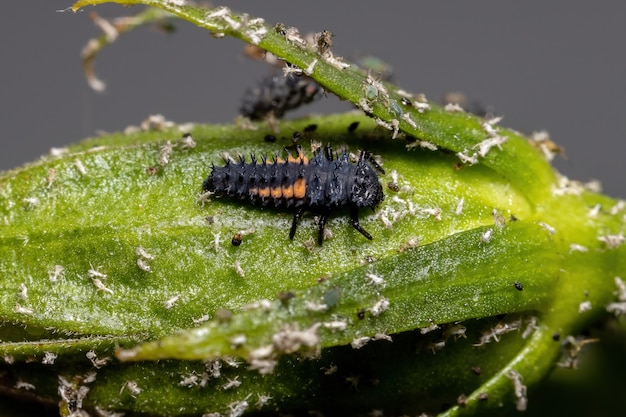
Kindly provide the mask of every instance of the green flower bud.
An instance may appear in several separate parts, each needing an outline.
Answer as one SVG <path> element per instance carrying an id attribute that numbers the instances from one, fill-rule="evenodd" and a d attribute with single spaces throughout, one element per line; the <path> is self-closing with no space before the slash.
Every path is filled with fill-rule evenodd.
<path id="1" fill-rule="evenodd" d="M 213 165 L 230 156 L 272 155 L 289 142 L 267 143 L 262 138 L 267 132 L 231 126 L 174 126 L 92 139 L 0 176 L 0 355 L 5 358 L 3 389 L 13 394 L 27 390 L 30 399 L 60 404 L 61 415 L 72 415 L 83 408 L 167 415 L 210 413 L 241 415 L 247 412 L 300 412 L 314 409 L 330 414 L 365 414 L 381 408 L 395 414 L 438 413 L 447 405 L 446 415 L 477 414 L 504 406 L 524 410 L 533 397 L 527 392 L 557 364 L 575 368 L 579 351 L 590 341 L 576 337 L 595 320 L 626 310 L 624 238 L 624 205 L 556 174 L 544 155 L 552 150 L 545 140 L 532 140 L 452 107 L 441 108 L 420 99 L 402 100 L 406 93 L 342 65 L 329 55 L 307 50 L 286 30 L 266 30 L 263 24 L 221 9 L 211 11 L 179 6 L 174 2 L 126 1 L 157 6 L 211 30 L 236 36 L 265 48 L 301 68 L 324 87 L 362 107 L 372 118 L 352 113 L 278 123 L 279 130 L 288 134 L 314 123 L 319 127 L 306 138 L 355 153 L 367 148 L 386 171 L 380 178 L 386 197 L 374 212 L 361 213 L 360 224 L 374 237 L 370 242 L 350 226 L 348 212 L 331 213 L 323 246 L 315 245 L 315 217 L 305 215 L 293 242 L 287 237 L 292 218 L 288 211 L 263 209 L 203 193 L 202 184 Z M 366 97 L 368 86 L 376 86 L 377 95 Z M 81 1 L 76 8 L 103 1 Z M 412 143 L 396 136 L 419 137 Z M 410 103 L 398 112 L 399 103 Z"/>

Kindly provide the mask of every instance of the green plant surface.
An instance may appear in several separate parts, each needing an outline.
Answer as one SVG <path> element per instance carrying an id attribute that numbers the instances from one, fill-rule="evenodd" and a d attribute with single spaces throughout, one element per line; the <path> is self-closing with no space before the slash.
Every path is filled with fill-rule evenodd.
<path id="1" fill-rule="evenodd" d="M 257 411 L 268 414 L 317 410 L 329 415 L 364 414 L 384 409 L 386 415 L 415 414 L 475 415 L 527 407 L 528 393 L 558 362 L 575 368 L 578 353 L 588 341 L 576 337 L 593 323 L 619 309 L 626 296 L 621 277 L 626 269 L 623 244 L 624 204 L 589 190 L 555 173 L 534 141 L 473 115 L 427 104 L 397 107 L 398 88 L 380 83 L 367 74 L 346 68 L 255 20 L 223 9 L 206 10 L 174 2 L 125 1 L 155 6 L 207 29 L 251 42 L 304 69 L 317 60 L 309 75 L 330 91 L 366 109 L 372 117 L 357 112 L 278 122 L 278 143 L 263 142 L 270 130 L 266 124 L 177 126 L 94 138 L 0 176 L 0 352 L 4 357 L 2 387 L 7 395 L 58 405 L 62 416 L 96 409 L 152 415 L 240 414 Z M 292 242 L 287 238 L 292 213 L 258 208 L 201 193 L 203 180 L 225 157 L 272 155 L 291 142 L 291 133 L 314 123 L 319 128 L 300 139 L 304 145 L 328 144 L 356 155 L 366 148 L 384 165 L 385 201 L 374 211 L 360 212 L 361 225 L 375 237 L 371 242 L 350 227 L 346 212 L 337 212 L 326 227 L 331 234 L 320 247 L 315 244 L 316 228 L 314 215 L 304 217 Z M 234 247 L 231 237 L 243 231 L 243 244 Z M 391 139 L 395 124 L 407 139 Z M 74 10 L 104 1 L 80 1 Z M 371 85 L 377 86 L 378 96 L 372 100 Z M 355 133 L 346 128 L 358 121 Z"/>

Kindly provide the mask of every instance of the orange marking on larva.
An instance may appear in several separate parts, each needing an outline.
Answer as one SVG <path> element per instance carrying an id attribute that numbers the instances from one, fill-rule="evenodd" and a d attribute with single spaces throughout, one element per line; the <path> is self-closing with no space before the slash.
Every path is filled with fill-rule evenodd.
<path id="1" fill-rule="evenodd" d="M 290 163 L 300 164 L 303 163 L 304 165 L 308 165 L 309 161 L 309 159 L 301 153 L 295 158 L 290 155 L 287 160 Z"/>
<path id="2" fill-rule="evenodd" d="M 284 185 L 282 188 L 282 197 L 286 199 L 290 199 L 293 198 L 294 194 L 293 186 L 291 185 Z"/>
<path id="3" fill-rule="evenodd" d="M 301 148 L 298 148 L 298 157 L 296 158 L 296 162 L 301 162 L 301 161 L 305 164 L 303 165 L 308 165 L 309 161 L 308 159 L 304 154 Z"/>
<path id="4" fill-rule="evenodd" d="M 301 199 L 305 197 L 306 187 L 306 180 L 303 178 L 298 178 L 295 182 L 293 187 L 294 193 L 294 198 L 299 199 Z"/>
<path id="5" fill-rule="evenodd" d="M 253 188 L 249 190 L 250 192 L 256 194 L 260 197 L 269 197 L 270 195 L 270 189 L 269 187 L 261 188 L 259 186 L 258 190 L 255 188 Z"/>
<path id="6" fill-rule="evenodd" d="M 279 157 L 277 157 L 276 160 L 277 163 L 280 164 L 284 164 L 286 162 L 283 158 Z"/>
<path id="7" fill-rule="evenodd" d="M 280 198 L 282 195 L 282 189 L 281 187 L 277 187 L 275 188 L 271 188 L 270 194 L 272 198 Z"/>

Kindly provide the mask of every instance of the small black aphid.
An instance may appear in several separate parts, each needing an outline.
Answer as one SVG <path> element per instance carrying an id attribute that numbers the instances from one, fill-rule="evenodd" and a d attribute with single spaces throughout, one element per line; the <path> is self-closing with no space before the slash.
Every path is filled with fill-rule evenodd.
<path id="1" fill-rule="evenodd" d="M 390 190 L 395 192 L 399 192 L 400 188 L 398 184 L 392 181 L 389 181 L 387 185 Z"/>
<path id="2" fill-rule="evenodd" d="M 521 282 L 517 281 L 516 280 L 514 284 L 515 288 L 519 291 L 522 291 L 523 290 L 523 286 Z"/>
<path id="3" fill-rule="evenodd" d="M 289 291 L 282 291 L 277 294 L 278 299 L 284 304 L 288 302 L 288 301 L 292 299 L 296 296 L 293 292 Z"/>
<path id="4" fill-rule="evenodd" d="M 303 130 L 305 132 L 312 132 L 316 130 L 318 126 L 316 125 L 318 124 L 309 124 L 311 125 L 307 125 Z"/>
<path id="5" fill-rule="evenodd" d="M 353 133 L 357 128 L 359 124 L 359 122 L 357 121 L 353 122 L 347 127 L 348 132 Z"/>
<path id="6" fill-rule="evenodd" d="M 474 375 L 478 376 L 482 374 L 482 370 L 481 367 L 477 366 L 474 366 L 470 368 L 473 374 L 474 372 Z"/>
<path id="7" fill-rule="evenodd" d="M 355 164 L 351 163 L 347 151 L 337 156 L 330 146 L 317 150 L 311 160 L 305 157 L 300 146 L 296 146 L 297 157 L 290 156 L 285 160 L 276 157 L 271 163 L 264 157 L 259 163 L 253 155 L 250 164 L 241 156 L 239 162 L 225 161 L 226 165 L 222 167 L 213 166 L 211 172 L 203 184 L 204 191 L 210 191 L 218 197 L 224 196 L 264 207 L 294 209 L 295 213 L 289 235 L 290 240 L 294 238 L 298 222 L 306 210 L 319 214 L 319 226 L 318 244 L 322 245 L 325 225 L 330 214 L 340 207 L 348 207 L 351 225 L 370 241 L 373 237 L 361 227 L 358 216 L 359 208 L 374 208 L 384 199 L 383 189 L 379 181 L 377 171 L 383 172 L 382 168 L 376 163 L 368 152 L 363 151 Z"/>
<path id="8" fill-rule="evenodd" d="M 234 234 L 231 240 L 232 245 L 235 246 L 240 246 L 243 241 L 243 236 L 240 232 Z"/>
<path id="9" fill-rule="evenodd" d="M 274 135 L 268 134 L 266 136 L 265 134 L 264 140 L 267 142 L 276 142 L 277 138 Z"/>

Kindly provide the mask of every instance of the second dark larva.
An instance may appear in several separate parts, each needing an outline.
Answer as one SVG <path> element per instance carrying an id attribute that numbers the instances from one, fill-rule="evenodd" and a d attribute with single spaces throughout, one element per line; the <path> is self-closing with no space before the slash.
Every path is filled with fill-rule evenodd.
<path id="1" fill-rule="evenodd" d="M 297 108 L 304 104 L 310 103 L 319 99 L 323 96 L 323 89 L 313 80 L 309 77 L 305 76 L 285 77 L 282 75 L 273 75 L 263 79 L 257 86 L 246 91 L 240 110 L 240 114 L 253 120 L 262 120 L 271 114 L 274 117 L 280 119 L 286 112 Z"/>
<path id="2" fill-rule="evenodd" d="M 359 225 L 358 210 L 364 208 L 374 209 L 384 198 L 383 189 L 379 181 L 377 171 L 384 172 L 368 153 L 362 151 L 356 164 L 351 163 L 348 155 L 345 151 L 339 155 L 334 154 L 330 146 L 316 151 L 313 158 L 309 160 L 297 146 L 297 157 L 289 156 L 286 160 L 276 157 L 272 162 L 263 157 L 259 162 L 253 155 L 249 164 L 242 158 L 237 162 L 226 161 L 226 165 L 221 167 L 213 166 L 211 172 L 203 184 L 204 191 L 212 192 L 218 197 L 224 196 L 263 207 L 283 208 L 295 210 L 289 236 L 290 240 L 294 237 L 299 220 L 306 210 L 319 214 L 319 226 L 318 245 L 322 244 L 324 233 L 324 227 L 329 216 L 335 209 L 345 207 L 349 209 L 351 225 L 368 239 L 372 239 L 371 235 Z"/>

